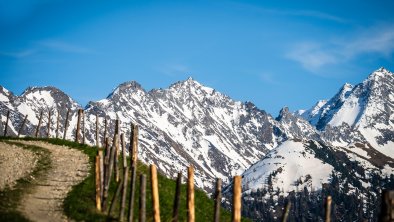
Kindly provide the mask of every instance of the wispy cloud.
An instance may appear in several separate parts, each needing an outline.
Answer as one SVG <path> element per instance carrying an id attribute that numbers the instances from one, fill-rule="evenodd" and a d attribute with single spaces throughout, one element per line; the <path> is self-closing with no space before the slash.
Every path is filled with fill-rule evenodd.
<path id="1" fill-rule="evenodd" d="M 64 41 L 56 40 L 44 40 L 38 42 L 38 45 L 43 46 L 43 47 L 58 51 L 81 54 L 91 53 L 94 51 L 85 47 L 69 43 Z"/>
<path id="2" fill-rule="evenodd" d="M 16 51 L 18 50 L 12 51 L 0 51 L 0 56 L 12 58 L 17 59 L 21 59 L 25 58 L 50 50 L 56 52 L 66 53 L 83 54 L 89 54 L 94 53 L 94 51 L 88 48 L 69 43 L 64 41 L 56 40 L 42 40 L 44 41 L 33 42 L 27 49 Z"/>
<path id="3" fill-rule="evenodd" d="M 327 20 L 340 23 L 348 23 L 350 22 L 346 19 L 330 14 L 318 11 L 310 10 L 286 10 L 268 9 L 260 9 L 267 13 L 269 13 L 286 16 L 308 17 L 324 20 Z"/>
<path id="4" fill-rule="evenodd" d="M 286 58 L 293 60 L 301 64 L 306 69 L 313 72 L 316 72 L 328 65 L 344 63 L 365 54 L 373 53 L 385 58 L 389 58 L 394 52 L 394 26 L 382 26 L 365 29 L 361 31 L 357 31 L 347 36 L 341 38 L 337 37 L 333 40 L 324 41 L 307 41 L 294 44 L 285 55 Z"/>
<path id="5" fill-rule="evenodd" d="M 236 8 L 244 8 L 255 11 L 261 13 L 274 15 L 283 16 L 305 17 L 313 18 L 323 20 L 331 21 L 339 23 L 347 23 L 351 22 L 347 19 L 331 14 L 319 11 L 313 10 L 309 10 L 287 9 L 279 9 L 263 7 L 256 5 L 249 4 L 245 3 L 234 2 L 232 3 L 238 7 Z"/>
<path id="6" fill-rule="evenodd" d="M 11 52 L 3 52 L 5 51 L 1 52 L 0 50 L 0 56 L 2 56 L 14 58 L 18 59 L 22 58 L 27 57 L 34 54 L 35 52 L 36 54 L 36 50 L 32 49 L 26 49 L 26 50 Z"/>

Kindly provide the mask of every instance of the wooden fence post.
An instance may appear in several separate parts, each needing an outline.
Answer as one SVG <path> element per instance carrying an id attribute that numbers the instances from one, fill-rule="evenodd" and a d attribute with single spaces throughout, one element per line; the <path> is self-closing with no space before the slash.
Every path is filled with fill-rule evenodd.
<path id="1" fill-rule="evenodd" d="M 194 170 L 193 166 L 189 166 L 188 169 L 187 191 L 187 221 L 190 222 L 194 222 L 195 220 L 195 215 L 194 196 Z"/>
<path id="2" fill-rule="evenodd" d="M 179 218 L 179 210 L 180 204 L 181 188 L 182 178 L 182 174 L 180 171 L 177 176 L 176 190 L 173 207 L 172 221 L 175 222 L 177 222 Z"/>
<path id="3" fill-rule="evenodd" d="M 104 133 L 103 137 L 104 139 L 107 138 L 107 134 L 106 136 L 107 132 L 107 120 L 105 115 L 104 120 Z M 103 141 L 104 143 L 106 142 L 104 141 Z M 102 145 L 105 146 L 105 145 L 106 144 Z"/>
<path id="4" fill-rule="evenodd" d="M 215 201 L 214 218 L 214 222 L 219 222 L 220 220 L 220 210 L 221 206 L 222 192 L 221 194 L 222 186 L 222 180 L 219 178 L 217 178 L 216 183 Z"/>
<path id="5" fill-rule="evenodd" d="M 138 126 L 136 125 L 131 125 L 131 130 L 130 147 L 129 152 L 131 164 L 131 183 L 130 198 L 129 207 L 130 205 L 129 212 L 129 221 L 131 222 L 133 219 L 134 213 L 133 208 L 134 210 L 135 189 L 136 179 L 136 175 L 138 155 Z"/>
<path id="6" fill-rule="evenodd" d="M 104 185 L 103 183 L 104 189 L 102 201 L 102 211 L 105 211 L 107 206 L 107 199 L 108 195 L 106 185 L 108 180 L 109 168 L 109 161 L 110 157 L 111 149 L 109 145 L 109 139 L 108 137 L 104 140 L 105 142 L 105 146 L 104 144 L 105 150 L 104 161 Z"/>
<path id="7" fill-rule="evenodd" d="M 115 181 L 118 182 L 119 182 L 119 147 L 120 143 L 119 138 L 119 134 L 116 134 L 117 138 L 118 137 L 116 141 L 115 148 L 114 166 L 115 170 L 114 168 L 115 174 Z"/>
<path id="8" fill-rule="evenodd" d="M 140 177 L 140 190 L 139 207 L 139 222 L 145 222 L 146 218 L 146 176 L 143 174 L 141 174 Z"/>
<path id="9" fill-rule="evenodd" d="M 291 207 L 291 203 L 289 199 L 286 205 L 282 220 L 282 222 L 286 222 L 288 219 L 289 212 Z"/>
<path id="10" fill-rule="evenodd" d="M 120 214 L 119 219 L 120 221 L 124 221 L 124 215 L 126 200 L 128 178 L 128 174 L 129 170 L 127 166 L 125 169 L 124 167 L 123 184 L 122 189 L 121 206 Z"/>
<path id="11" fill-rule="evenodd" d="M 394 191 L 392 190 L 384 190 L 382 191 L 381 202 L 381 212 L 379 217 L 379 221 L 382 222 L 389 222 L 394 221 Z"/>
<path id="12" fill-rule="evenodd" d="M 109 161 L 108 165 L 106 169 L 105 176 L 104 197 L 103 199 L 105 200 L 103 203 L 103 209 L 105 212 L 106 208 L 106 201 L 108 197 L 108 191 L 112 174 L 114 164 L 115 152 L 115 145 L 117 142 L 118 137 L 119 136 L 115 135 L 111 150 L 110 151 L 109 158 L 108 162 Z"/>
<path id="13" fill-rule="evenodd" d="M 47 131 L 47 138 L 51 137 L 50 136 L 50 132 L 51 122 L 51 110 L 49 110 L 48 115 Z"/>
<path id="14" fill-rule="evenodd" d="M 42 119 L 43 111 L 41 111 L 40 114 L 39 121 L 36 129 L 35 136 L 37 138 L 39 134 L 39 131 Z"/>
<path id="15" fill-rule="evenodd" d="M 96 115 L 96 147 L 99 147 L 99 120 L 97 112 Z"/>
<path id="16" fill-rule="evenodd" d="M 63 140 L 67 139 L 66 138 L 67 131 L 68 127 L 68 121 L 69 117 L 70 109 L 68 109 L 66 115 L 64 127 L 64 131 Z"/>
<path id="17" fill-rule="evenodd" d="M 85 144 L 85 114 L 83 110 L 82 111 L 82 144 Z"/>
<path id="18" fill-rule="evenodd" d="M 100 162 L 99 164 L 101 165 L 99 167 L 100 171 L 100 194 L 101 204 L 103 201 L 104 185 L 104 161 L 103 150 L 99 149 L 98 153 Z"/>
<path id="19" fill-rule="evenodd" d="M 76 128 L 77 126 L 76 130 L 75 141 L 77 143 L 79 143 L 79 137 L 80 129 L 81 117 L 82 113 L 82 109 L 79 109 L 78 112 L 77 124 Z"/>
<path id="20" fill-rule="evenodd" d="M 95 160 L 95 175 L 96 193 L 96 206 L 97 210 L 101 211 L 101 189 L 100 166 L 100 157 L 101 156 L 97 155 Z"/>
<path id="21" fill-rule="evenodd" d="M 151 183 L 152 197 L 153 215 L 154 222 L 160 222 L 160 216 L 159 197 L 158 184 L 157 173 L 157 169 L 155 165 L 150 165 L 151 177 Z"/>
<path id="22" fill-rule="evenodd" d="M 57 117 L 56 132 L 56 139 L 58 139 L 59 133 L 60 119 L 60 112 L 61 111 L 57 110 Z"/>
<path id="23" fill-rule="evenodd" d="M 234 176 L 233 193 L 233 212 L 232 221 L 235 222 L 240 222 L 241 220 L 241 197 L 242 193 L 241 189 L 242 181 L 242 177 L 240 176 Z"/>
<path id="24" fill-rule="evenodd" d="M 120 140 L 121 139 L 122 150 L 122 154 L 123 168 L 126 168 L 127 166 L 127 160 L 126 151 L 125 138 L 123 133 L 122 132 L 121 136 Z"/>
<path id="25" fill-rule="evenodd" d="M 111 202 L 110 208 L 108 213 L 108 217 L 110 217 L 111 213 L 114 211 L 116 204 L 117 201 L 122 189 L 122 185 L 123 185 L 122 181 L 119 181 L 119 183 L 117 185 L 116 193 L 114 195 Z"/>
<path id="26" fill-rule="evenodd" d="M 9 110 L 7 111 L 6 122 L 4 132 L 4 138 L 7 134 L 8 126 L 10 111 Z"/>
<path id="27" fill-rule="evenodd" d="M 26 122 L 28 115 L 26 115 L 22 123 L 18 132 L 18 137 L 20 137 L 20 135 Z"/>
<path id="28" fill-rule="evenodd" d="M 325 217 L 325 222 L 330 222 L 331 220 L 331 210 L 332 198 L 331 196 L 327 196 L 326 201 Z"/>

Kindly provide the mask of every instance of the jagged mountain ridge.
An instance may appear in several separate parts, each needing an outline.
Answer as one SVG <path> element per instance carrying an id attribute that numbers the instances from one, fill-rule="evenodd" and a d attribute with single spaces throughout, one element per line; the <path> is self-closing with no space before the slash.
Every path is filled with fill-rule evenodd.
<path id="1" fill-rule="evenodd" d="M 121 131 L 129 138 L 131 122 L 136 123 L 140 126 L 140 143 L 139 156 L 145 163 L 155 163 L 163 173 L 170 177 L 175 176 L 178 171 L 186 172 L 186 167 L 191 164 L 195 166 L 196 182 L 197 186 L 211 192 L 216 177 L 220 177 L 227 183 L 229 177 L 241 173 L 249 166 L 263 157 L 268 151 L 289 138 L 302 137 L 308 138 L 315 133 L 299 130 L 292 135 L 293 127 L 287 126 L 292 123 L 286 120 L 288 116 L 281 121 L 277 121 L 264 111 L 259 109 L 252 103 L 235 101 L 223 94 L 213 89 L 202 85 L 193 79 L 189 79 L 175 83 L 166 89 L 156 89 L 146 92 L 139 83 L 132 81 L 121 84 L 105 99 L 89 103 L 85 108 L 85 116 L 86 142 L 95 146 L 95 130 L 96 114 L 98 114 L 100 126 L 102 131 L 105 116 L 108 123 L 108 135 L 114 135 L 114 119 L 120 119 Z M 21 134 L 33 135 L 38 121 L 40 111 L 44 109 L 44 115 L 41 127 L 41 135 L 45 135 L 48 118 L 47 110 L 52 110 L 51 125 L 52 136 L 54 136 L 57 114 L 56 110 L 60 110 L 61 116 L 60 120 L 61 124 L 59 134 L 63 135 L 63 125 L 67 108 L 71 109 L 70 120 L 66 138 L 73 139 L 75 134 L 75 128 L 77 116 L 76 110 L 82 107 L 64 93 L 54 87 L 34 87 L 28 89 L 19 97 L 9 93 L 7 99 L 3 99 L 0 104 L 5 107 L 1 109 L 2 121 L 5 122 L 5 113 L 8 108 L 19 118 L 11 119 L 12 131 L 14 135 L 24 115 L 28 115 L 27 130 Z M 301 120 L 308 127 L 296 123 L 295 128 L 314 130 L 306 121 Z M 100 144 L 105 140 L 100 133 Z"/>
<path id="2" fill-rule="evenodd" d="M 324 134 L 323 136 L 326 141 L 331 144 L 341 146 L 346 146 L 351 143 L 357 142 L 368 143 L 374 148 L 387 155 L 394 158 L 394 74 L 384 68 L 380 68 L 369 75 L 363 82 L 353 86 L 349 84 L 345 84 L 334 97 L 326 102 L 320 102 L 315 106 L 300 115 L 308 121 Z"/>
<path id="3" fill-rule="evenodd" d="M 283 211 L 273 206 L 290 196 L 303 196 L 310 201 L 309 197 L 305 197 L 304 193 L 313 194 L 318 200 L 324 192 L 336 197 L 335 203 L 339 206 L 338 215 L 349 220 L 367 219 L 376 220 L 377 211 L 376 207 L 379 203 L 379 190 L 385 188 L 392 189 L 394 185 L 394 113 L 394 75 L 383 67 L 370 74 L 362 83 L 353 86 L 346 83 L 333 98 L 327 101 L 321 100 L 309 110 L 302 110 L 291 113 L 286 109 L 282 109 L 277 120 L 295 123 L 303 121 L 293 117 L 302 117 L 313 125 L 317 136 L 312 140 L 288 140 L 272 150 L 260 161 L 254 164 L 243 173 L 243 185 L 244 198 L 248 206 L 243 213 L 256 219 L 265 220 L 276 219 Z M 295 214 L 298 220 L 318 220 L 319 216 L 318 212 L 310 209 L 304 209 Z M 356 212 L 349 207 L 349 203 L 353 204 L 360 203 Z M 231 191 L 231 185 L 224 190 Z M 293 135 L 298 131 L 292 129 Z"/>

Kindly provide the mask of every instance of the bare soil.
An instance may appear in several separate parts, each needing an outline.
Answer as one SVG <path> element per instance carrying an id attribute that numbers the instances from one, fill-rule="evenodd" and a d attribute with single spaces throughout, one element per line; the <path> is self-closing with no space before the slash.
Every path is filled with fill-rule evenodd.
<path id="1" fill-rule="evenodd" d="M 38 158 L 33 152 L 19 147 L 15 145 L 11 145 L 0 141 L 0 191 L 7 187 L 12 189 L 18 179 L 28 176 L 33 170 L 36 165 Z"/>
<path id="2" fill-rule="evenodd" d="M 64 146 L 55 145 L 39 141 L 16 141 L 28 145 L 32 145 L 44 148 L 50 151 L 51 167 L 41 179 L 35 181 L 32 188 L 28 193 L 24 195 L 18 209 L 23 214 L 29 219 L 33 221 L 70 221 L 63 213 L 63 202 L 67 194 L 71 190 L 73 186 L 81 182 L 88 174 L 89 169 L 88 156 L 81 152 L 81 151 Z"/>

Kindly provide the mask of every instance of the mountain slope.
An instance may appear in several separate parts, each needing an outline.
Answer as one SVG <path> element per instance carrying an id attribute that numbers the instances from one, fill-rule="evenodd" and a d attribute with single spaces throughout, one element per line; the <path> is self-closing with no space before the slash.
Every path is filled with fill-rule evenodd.
<path id="1" fill-rule="evenodd" d="M 384 68 L 380 68 L 368 76 L 368 78 L 361 83 L 354 86 L 349 84 L 345 84 L 334 97 L 322 105 L 318 105 L 303 113 L 300 115 L 325 134 L 326 141 L 335 145 L 344 146 L 356 142 L 369 143 L 371 146 L 387 156 L 394 157 L 394 74 Z"/>
<path id="2" fill-rule="evenodd" d="M 310 124 L 298 117 L 283 114 L 281 120 L 277 121 L 264 111 L 259 109 L 253 104 L 249 102 L 245 103 L 233 100 L 227 96 L 213 89 L 202 85 L 190 78 L 184 81 L 177 82 L 166 89 L 157 89 L 147 92 L 136 82 L 126 82 L 120 85 L 105 99 L 89 103 L 85 109 L 85 141 L 89 144 L 95 145 L 96 114 L 98 116 L 100 127 L 99 144 L 103 144 L 104 118 L 107 122 L 107 137 L 113 137 L 115 120 L 120 119 L 120 131 L 125 133 L 127 145 L 129 140 L 131 122 L 140 125 L 139 137 L 140 141 L 139 154 L 141 160 L 147 163 L 155 163 L 161 172 L 173 178 L 179 170 L 186 173 L 186 168 L 190 165 L 195 165 L 196 185 L 208 192 L 212 191 L 214 180 L 218 177 L 223 179 L 226 184 L 234 174 L 240 174 L 253 163 L 259 160 L 270 150 L 289 138 L 314 137 L 315 133 L 313 130 L 304 133 L 302 129 L 311 129 Z M 70 109 L 69 126 L 66 135 L 67 139 L 75 139 L 76 111 L 81 107 L 72 99 L 61 91 L 53 87 L 30 87 L 20 96 L 15 96 L 2 87 L 1 107 L 2 120 L 4 123 L 7 110 L 11 110 L 11 116 L 16 116 L 11 119 L 9 135 L 15 135 L 24 116 L 28 114 L 28 121 L 22 134 L 34 136 L 40 112 L 44 113 L 42 120 L 39 137 L 47 134 L 48 111 L 51 110 L 51 137 L 55 136 L 57 117 L 57 111 L 60 110 L 60 124 L 59 137 L 63 136 L 64 123 L 67 110 Z M 299 121 L 294 127 L 291 121 Z"/>
<path id="3" fill-rule="evenodd" d="M 196 168 L 196 185 L 207 190 L 211 190 L 216 177 L 221 177 L 226 183 L 231 175 L 242 173 L 245 168 L 262 157 L 271 149 L 284 139 L 279 129 L 279 125 L 269 114 L 260 110 L 251 103 L 241 103 L 230 98 L 189 78 L 190 79 L 172 85 L 167 89 L 158 89 L 147 92 L 137 82 L 129 82 L 121 84 L 106 99 L 90 103 L 87 107 L 86 112 L 88 116 L 87 129 L 91 133 L 95 126 L 92 116 L 98 113 L 101 123 L 104 116 L 113 120 L 117 118 L 121 120 L 122 131 L 129 135 L 130 122 L 137 123 L 140 127 L 140 148 L 139 153 L 141 158 L 144 162 L 157 164 L 160 170 L 170 176 L 174 176 L 178 170 L 186 173 L 186 167 L 191 164 Z M 95 138 L 87 137 L 90 142 Z"/>
<path id="4" fill-rule="evenodd" d="M 291 214 L 297 220 L 310 220 L 317 221 L 321 216 L 318 205 L 324 195 L 329 195 L 333 196 L 336 208 L 336 218 L 344 218 L 345 221 L 376 218 L 378 212 L 376 207 L 379 203 L 379 189 L 392 188 L 394 184 L 394 160 L 369 147 L 359 143 L 353 144 L 347 147 L 330 146 L 323 143 L 314 141 L 288 140 L 268 153 L 262 160 L 253 165 L 243 173 L 242 189 L 244 201 L 246 202 L 244 212 L 247 216 L 264 221 L 277 218 L 282 215 L 282 208 L 286 199 L 290 200 L 295 208 Z M 232 187 L 228 187 L 225 192 L 229 192 Z"/>

